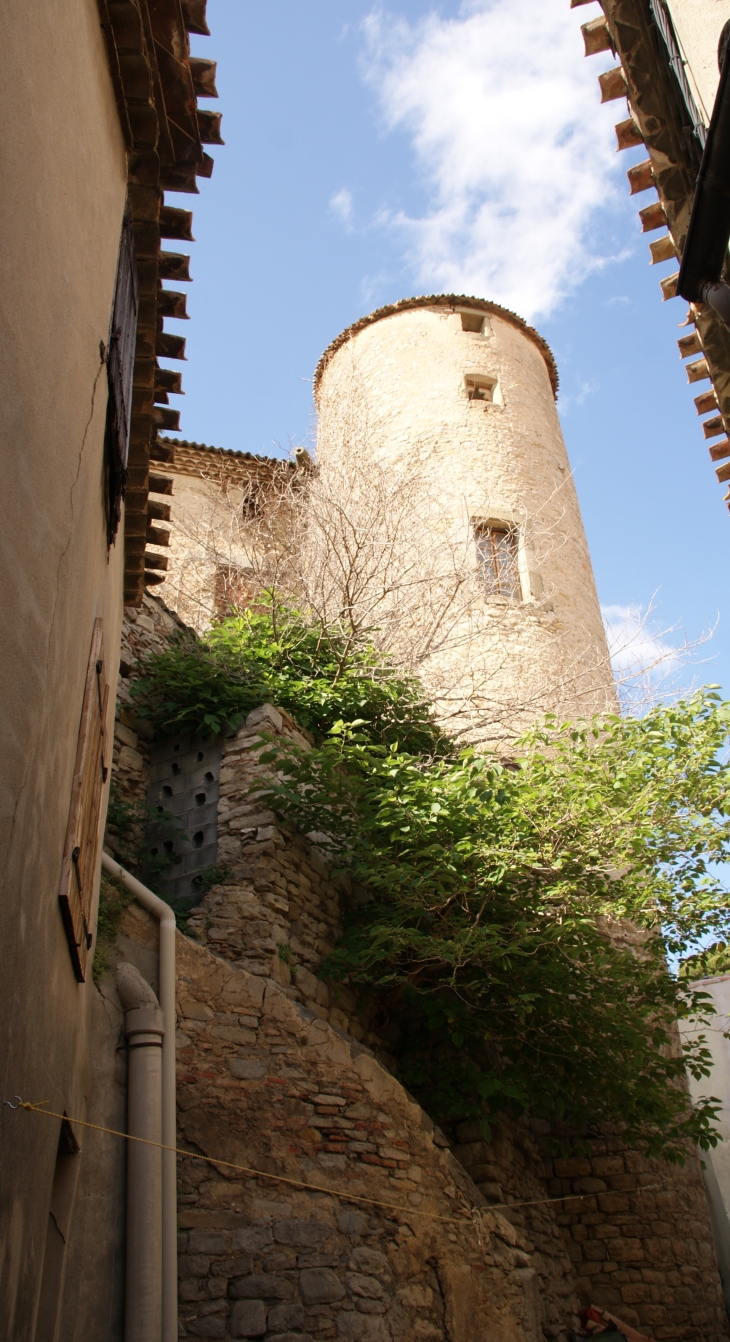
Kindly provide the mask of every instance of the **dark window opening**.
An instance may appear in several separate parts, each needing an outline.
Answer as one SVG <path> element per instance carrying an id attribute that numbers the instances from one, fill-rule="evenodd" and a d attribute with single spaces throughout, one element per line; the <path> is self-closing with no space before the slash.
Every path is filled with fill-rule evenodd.
<path id="1" fill-rule="evenodd" d="M 461 316 L 462 330 L 475 333 L 482 334 L 484 326 L 484 314 L 477 312 L 461 312 Z"/>
<path id="2" fill-rule="evenodd" d="M 518 563 L 518 533 L 515 527 L 479 523 L 474 526 L 480 576 L 489 595 L 502 597 L 514 600 L 521 600 L 521 588 Z"/>
<path id="3" fill-rule="evenodd" d="M 196 794 L 195 799 L 197 805 L 204 805 L 206 801 L 206 795 L 205 791 L 200 793 Z"/>
<path id="4" fill-rule="evenodd" d="M 164 785 L 162 789 L 162 795 L 167 798 L 172 796 L 173 794 L 172 788 L 168 785 Z"/>
<path id="5" fill-rule="evenodd" d="M 173 853 L 173 840 L 165 840 L 163 843 L 163 849 L 168 853 Z"/>
<path id="6" fill-rule="evenodd" d="M 172 772 L 174 776 L 179 775 L 181 771 L 180 767 L 178 763 L 174 762 L 172 765 Z"/>
<path id="7" fill-rule="evenodd" d="M 480 401 L 490 403 L 494 403 L 497 378 L 487 375 L 474 374 L 465 376 L 465 386 L 469 401 Z"/>
<path id="8" fill-rule="evenodd" d="M 198 752 L 197 757 L 198 762 L 202 761 L 204 758 L 204 753 L 202 752 Z"/>
<path id="9" fill-rule="evenodd" d="M 193 845 L 196 847 L 202 847 L 204 840 L 204 831 L 198 831 L 193 837 Z"/>
<path id="10" fill-rule="evenodd" d="M 132 405 L 132 391 L 139 303 L 136 259 L 131 217 L 125 216 L 119 252 L 112 317 L 108 348 L 106 354 L 108 393 L 105 444 L 107 522 L 107 538 L 109 546 L 113 544 L 117 534 L 126 482 Z"/>
<path id="11" fill-rule="evenodd" d="M 204 781 L 209 784 L 214 782 L 214 776 L 211 772 L 207 772 L 204 777 Z"/>

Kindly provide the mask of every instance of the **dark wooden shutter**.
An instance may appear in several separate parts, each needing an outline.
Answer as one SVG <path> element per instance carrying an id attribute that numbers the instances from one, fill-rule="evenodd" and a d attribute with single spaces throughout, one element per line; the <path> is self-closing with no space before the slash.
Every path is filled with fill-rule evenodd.
<path id="1" fill-rule="evenodd" d="M 105 759 L 106 741 L 105 722 L 108 694 L 104 668 L 102 621 L 95 621 L 87 673 L 72 787 L 70 811 L 64 849 L 59 894 L 59 901 L 76 978 L 83 982 L 86 976 L 86 964 L 92 940 L 91 925 L 91 907 L 99 839 L 99 826 L 102 789 L 108 773 Z"/>
<path id="2" fill-rule="evenodd" d="M 108 522 L 109 544 L 113 542 L 118 527 L 127 469 L 133 388 L 133 381 L 139 301 L 136 259 L 131 219 L 125 216 L 120 244 L 113 311 L 107 359 L 109 394 L 107 422 L 108 494 Z"/>

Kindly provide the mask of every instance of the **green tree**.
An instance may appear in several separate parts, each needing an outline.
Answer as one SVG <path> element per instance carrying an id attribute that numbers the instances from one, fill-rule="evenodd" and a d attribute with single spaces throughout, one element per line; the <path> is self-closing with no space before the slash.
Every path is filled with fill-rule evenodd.
<path id="1" fill-rule="evenodd" d="M 713 1125 L 718 1103 L 710 1097 L 690 1107 L 684 1083 L 685 1067 L 696 1077 L 709 1076 L 709 1053 L 702 1038 L 681 1050 L 676 1030 L 677 1017 L 710 1015 L 710 1000 L 670 972 L 667 959 L 689 954 L 707 932 L 727 933 L 730 915 L 715 865 L 729 860 L 728 768 L 718 757 L 727 743 L 730 712 L 710 688 L 679 704 L 655 708 L 643 717 L 567 725 L 550 720 L 521 739 L 510 768 L 470 752 L 428 761 L 394 743 L 375 742 L 365 722 L 337 723 L 319 750 L 299 754 L 273 749 L 264 758 L 285 766 L 287 780 L 272 787 L 271 803 L 302 831 L 321 830 L 331 837 L 334 861 L 369 893 L 351 913 L 343 940 L 328 960 L 327 972 L 376 994 L 382 1018 L 395 1022 L 401 1079 L 443 1120 L 522 1110 L 541 1117 L 623 1124 L 628 1142 L 679 1161 L 688 1137 L 706 1148 L 717 1140 Z"/>

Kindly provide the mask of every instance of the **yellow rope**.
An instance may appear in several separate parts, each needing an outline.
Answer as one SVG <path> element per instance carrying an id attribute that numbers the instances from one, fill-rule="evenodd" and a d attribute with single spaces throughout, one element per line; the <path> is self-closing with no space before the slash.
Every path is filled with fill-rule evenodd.
<path id="1" fill-rule="evenodd" d="M 464 1212 L 464 1219 L 443 1217 L 439 1214 L 412 1207 L 404 1207 L 363 1196 L 266 1172 L 214 1157 L 203 1155 L 115 1130 L 105 1126 L 74 1118 L 48 1110 L 42 1106 L 49 1102 L 32 1103 L 21 1100 L 18 1105 L 8 1106 L 48 1115 L 77 1126 L 81 1126 L 172 1152 L 179 1156 L 201 1161 L 308 1191 L 316 1191 L 346 1200 L 383 1208 L 403 1214 L 420 1216 L 447 1224 L 464 1226 L 473 1222 L 474 1212 L 479 1211 L 482 1215 L 494 1211 L 508 1210 L 593 1197 L 593 1193 L 564 1195 L 557 1197 L 501 1204 L 492 1204 L 480 1209 L 473 1208 Z M 655 1185 L 633 1190 L 633 1195 L 661 1190 L 665 1185 Z"/>

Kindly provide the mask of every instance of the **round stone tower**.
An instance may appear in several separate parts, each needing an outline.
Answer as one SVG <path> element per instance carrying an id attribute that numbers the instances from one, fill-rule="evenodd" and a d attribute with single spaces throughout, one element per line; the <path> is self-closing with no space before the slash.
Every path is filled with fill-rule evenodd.
<path id="1" fill-rule="evenodd" d="M 562 717 L 582 717 L 616 709 L 616 696 L 588 548 L 556 408 L 557 370 L 547 343 L 519 317 L 493 303 L 475 298 L 444 295 L 404 300 L 365 317 L 343 332 L 323 354 L 314 377 L 319 416 L 318 465 L 322 490 L 342 488 L 342 462 L 350 462 L 346 492 L 354 535 L 373 537 L 376 500 L 381 499 L 379 531 L 388 596 L 374 603 L 372 627 L 383 631 L 382 643 L 422 676 L 444 723 L 472 740 L 506 741 L 548 710 Z"/>

